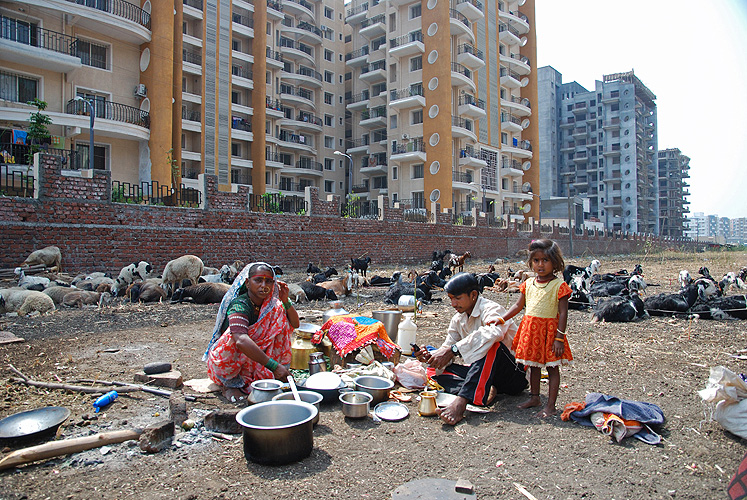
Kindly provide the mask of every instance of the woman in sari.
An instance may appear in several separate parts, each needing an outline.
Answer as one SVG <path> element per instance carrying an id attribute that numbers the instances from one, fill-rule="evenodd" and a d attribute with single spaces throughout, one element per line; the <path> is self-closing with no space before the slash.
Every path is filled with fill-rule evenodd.
<path id="1" fill-rule="evenodd" d="M 245 399 L 250 390 L 250 384 L 255 380 L 272 378 L 285 380 L 289 374 L 288 366 L 291 360 L 291 334 L 299 325 L 299 316 L 289 298 L 289 289 L 286 283 L 276 280 L 272 267 L 265 263 L 254 263 L 246 266 L 237 277 L 220 304 L 211 341 L 203 358 L 207 363 L 208 377 L 215 383 L 221 386 L 223 395 L 230 401 L 235 402 Z"/>

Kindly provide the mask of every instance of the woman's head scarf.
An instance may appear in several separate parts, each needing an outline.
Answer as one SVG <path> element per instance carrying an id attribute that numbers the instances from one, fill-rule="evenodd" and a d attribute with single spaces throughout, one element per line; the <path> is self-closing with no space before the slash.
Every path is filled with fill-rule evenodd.
<path id="1" fill-rule="evenodd" d="M 254 266 L 263 264 L 269 268 L 272 273 L 274 278 L 276 277 L 272 266 L 264 262 L 254 262 L 245 266 L 235 279 L 232 285 L 224 296 L 219 307 L 213 332 L 207 349 L 202 358 L 203 361 L 207 361 L 209 353 L 215 343 L 220 337 L 223 332 L 221 330 L 226 317 L 227 310 L 232 301 L 240 294 L 242 288 L 249 276 L 250 269 Z M 275 280 L 271 297 L 262 304 L 257 322 L 259 322 L 271 311 L 274 304 L 279 295 L 279 288 Z"/>

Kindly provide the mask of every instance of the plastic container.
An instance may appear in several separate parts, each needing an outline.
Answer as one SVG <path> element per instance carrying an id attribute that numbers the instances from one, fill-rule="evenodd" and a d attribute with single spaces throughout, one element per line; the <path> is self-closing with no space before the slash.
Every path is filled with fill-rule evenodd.
<path id="1" fill-rule="evenodd" d="M 349 312 L 342 308 L 342 301 L 335 301 L 331 303 L 331 308 L 323 313 L 323 324 L 327 322 L 331 317 L 339 315 L 345 315 Z"/>
<path id="2" fill-rule="evenodd" d="M 398 344 L 400 345 L 402 354 L 412 355 L 412 349 L 410 344 L 416 342 L 417 326 L 412 320 L 413 314 L 411 313 L 404 313 L 404 318 L 398 327 Z"/>
<path id="3" fill-rule="evenodd" d="M 97 399 L 93 404 L 94 408 L 94 412 L 97 413 L 104 407 L 110 404 L 117 399 L 118 395 L 117 391 L 112 390 L 106 393 Z"/>

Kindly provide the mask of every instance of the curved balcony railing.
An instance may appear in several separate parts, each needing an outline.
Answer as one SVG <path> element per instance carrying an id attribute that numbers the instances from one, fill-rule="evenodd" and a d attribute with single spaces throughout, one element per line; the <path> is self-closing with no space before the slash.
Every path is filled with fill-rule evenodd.
<path id="1" fill-rule="evenodd" d="M 92 100 L 95 117 L 100 118 L 107 119 L 140 126 L 145 128 L 149 128 L 150 122 L 149 113 L 138 108 L 133 107 L 118 103 L 108 101 Z M 72 99 L 67 102 L 65 111 L 67 114 L 80 115 L 89 115 L 88 103 L 78 100 Z"/>
<path id="2" fill-rule="evenodd" d="M 518 160 L 513 159 L 503 158 L 501 162 L 501 168 L 509 168 L 513 169 L 520 170 L 522 169 L 521 164 L 522 163 Z"/>
<path id="3" fill-rule="evenodd" d="M 499 33 L 505 31 L 507 31 L 514 35 L 515 37 L 520 38 L 521 36 L 520 32 L 511 26 L 507 24 L 503 23 L 499 23 Z"/>
<path id="4" fill-rule="evenodd" d="M 454 9 L 449 9 L 450 17 L 454 19 L 463 23 L 467 28 L 471 28 L 471 24 L 468 18 Z"/>
<path id="5" fill-rule="evenodd" d="M 390 102 L 409 97 L 419 96 L 423 96 L 423 89 L 421 85 L 416 86 L 398 90 L 390 90 Z"/>
<path id="6" fill-rule="evenodd" d="M 150 14 L 139 7 L 123 0 L 100 0 L 96 1 L 88 0 L 66 0 L 69 2 L 103 11 L 122 18 L 136 23 L 150 30 L 151 18 Z"/>
<path id="7" fill-rule="evenodd" d="M 203 10 L 203 4 L 202 0 L 183 0 L 183 4 L 201 11 Z"/>
<path id="8" fill-rule="evenodd" d="M 323 120 L 311 113 L 302 112 L 297 115 L 296 120 L 297 121 L 310 123 L 321 127 L 323 124 Z"/>
<path id="9" fill-rule="evenodd" d="M 299 42 L 286 38 L 280 38 L 280 46 L 283 47 L 292 48 L 300 51 L 305 53 L 313 58 L 313 49 L 309 46 L 301 42 Z"/>
<path id="10" fill-rule="evenodd" d="M 472 173 L 464 172 L 452 171 L 452 182 L 459 182 L 468 184 L 472 182 L 474 178 Z"/>
<path id="11" fill-rule="evenodd" d="M 472 145 L 467 145 L 466 147 L 460 150 L 460 158 L 467 158 L 467 157 L 476 159 L 480 160 L 482 159 L 480 151 L 475 149 Z"/>
<path id="12" fill-rule="evenodd" d="M 520 118 L 516 117 L 511 114 L 506 112 L 502 112 L 501 115 L 501 122 L 508 122 L 513 123 L 521 127 L 521 123 L 522 121 Z"/>
<path id="13" fill-rule="evenodd" d="M 380 14 L 365 20 L 361 23 L 361 29 L 380 23 L 384 23 L 385 21 L 385 16 L 384 14 Z"/>
<path id="14" fill-rule="evenodd" d="M 298 23 L 296 27 L 303 30 L 307 31 L 321 38 L 323 35 L 321 29 L 307 22 L 303 21 L 303 22 Z"/>
<path id="15" fill-rule="evenodd" d="M 346 18 L 347 18 L 368 10 L 369 6 L 367 2 L 352 8 L 346 10 Z"/>
<path id="16" fill-rule="evenodd" d="M 522 105 L 528 108 L 531 108 L 531 104 L 528 98 L 523 98 L 516 96 L 510 95 L 506 97 L 501 97 L 504 99 L 511 102 Z"/>
<path id="17" fill-rule="evenodd" d="M 352 96 L 346 100 L 347 104 L 352 104 L 363 101 L 366 101 L 370 99 L 370 91 L 368 90 L 364 90 L 364 91 L 358 94 Z"/>
<path id="18" fill-rule="evenodd" d="M 278 1 L 272 0 L 267 0 L 267 6 L 272 9 L 277 11 L 282 12 L 282 7 Z"/>
<path id="19" fill-rule="evenodd" d="M 517 10 L 518 11 L 509 11 L 509 15 L 510 14 L 516 17 L 517 17 L 526 23 L 529 23 L 529 20 L 527 16 L 521 12 Z"/>
<path id="20" fill-rule="evenodd" d="M 310 142 L 305 135 L 294 134 L 285 130 L 281 130 L 278 138 L 283 142 L 287 142 L 299 144 L 307 146 L 311 146 Z"/>
<path id="21" fill-rule="evenodd" d="M 370 145 L 370 139 L 368 135 L 366 135 L 358 139 L 351 139 L 347 140 L 347 149 L 351 149 Z"/>
<path id="22" fill-rule="evenodd" d="M 266 108 L 279 111 L 282 111 L 282 105 L 279 99 L 273 99 L 268 96 L 266 96 Z"/>
<path id="23" fill-rule="evenodd" d="M 297 160 L 295 164 L 295 168 L 302 169 L 312 170 L 320 172 L 324 171 L 323 170 L 323 164 L 312 160 Z"/>
<path id="24" fill-rule="evenodd" d="M 314 9 L 312 4 L 305 0 L 283 0 L 286 2 L 290 2 L 298 4 L 304 7 L 314 13 Z"/>
<path id="25" fill-rule="evenodd" d="M 425 143 L 422 137 L 418 137 L 405 144 L 392 144 L 391 154 L 401 154 L 413 152 L 425 152 Z"/>
<path id="26" fill-rule="evenodd" d="M 293 86 L 282 84 L 280 91 L 281 94 L 292 95 L 308 100 L 313 100 L 313 92 L 306 89 L 301 88 L 297 88 Z"/>
<path id="27" fill-rule="evenodd" d="M 280 62 L 281 64 L 283 61 L 283 57 L 281 53 L 273 50 L 268 47 L 267 46 L 266 53 L 266 57 Z"/>
<path id="28" fill-rule="evenodd" d="M 282 158 L 279 152 L 266 149 L 266 153 L 265 158 L 268 161 L 279 163 L 282 163 Z"/>
<path id="29" fill-rule="evenodd" d="M 476 7 L 478 10 L 483 11 L 483 4 L 477 0 L 457 0 L 455 5 L 458 5 L 462 3 L 469 3 Z"/>
<path id="30" fill-rule="evenodd" d="M 416 31 L 408 34 L 400 36 L 394 39 L 390 39 L 390 48 L 394 48 L 408 43 L 419 42 L 423 42 L 423 36 L 421 31 Z"/>
<path id="31" fill-rule="evenodd" d="M 464 94 L 459 97 L 458 104 L 461 105 L 472 105 L 481 109 L 485 110 L 486 106 L 485 101 L 481 99 L 477 99 L 473 96 L 469 94 Z"/>
<path id="32" fill-rule="evenodd" d="M 2 23 L 0 31 L 0 38 L 23 44 L 41 48 L 55 52 L 75 57 L 77 56 L 77 38 L 64 34 L 41 28 L 35 27 L 30 29 L 19 25 L 11 27 L 11 22 L 15 20 L 6 17 L 2 17 Z"/>
<path id="33" fill-rule="evenodd" d="M 454 72 L 462 74 L 465 76 L 470 79 L 472 78 L 472 72 L 462 64 L 456 62 L 452 62 L 451 65 L 451 71 Z"/>
<path id="34" fill-rule="evenodd" d="M 514 71 L 504 67 L 500 67 L 500 77 L 509 76 L 514 79 L 517 80 L 521 80 L 521 77 L 522 78 L 520 74 Z"/>
<path id="35" fill-rule="evenodd" d="M 247 16 L 242 15 L 238 14 L 233 14 L 232 17 L 233 22 L 250 28 L 254 28 L 254 23 L 253 19 Z"/>
<path id="36" fill-rule="evenodd" d="M 189 120 L 187 121 L 201 122 L 201 115 L 200 111 L 187 109 L 186 107 L 182 107 L 182 119 Z"/>
<path id="37" fill-rule="evenodd" d="M 452 116 L 452 126 L 454 126 L 466 129 L 473 132 L 473 121 L 457 116 Z"/>
<path id="38" fill-rule="evenodd" d="M 368 110 L 364 110 L 361 114 L 361 120 L 368 120 L 366 119 L 385 117 L 387 116 L 387 111 L 386 106 L 381 106 Z"/>
<path id="39" fill-rule="evenodd" d="M 369 54 L 369 47 L 370 46 L 366 45 L 361 48 L 346 54 L 345 59 L 346 62 L 352 59 L 355 59 Z"/>
<path id="40" fill-rule="evenodd" d="M 319 81 L 322 81 L 322 74 L 310 68 L 304 67 L 306 66 L 301 66 L 296 72 L 296 74 L 313 78 Z"/>
<path id="41" fill-rule="evenodd" d="M 201 54 L 196 52 L 190 51 L 183 49 L 183 61 L 189 63 L 194 64 L 198 66 L 202 66 L 202 58 Z"/>
<path id="42" fill-rule="evenodd" d="M 510 58 L 521 62 L 531 67 L 530 59 L 524 55 L 513 53 L 512 52 L 509 56 Z"/>
<path id="43" fill-rule="evenodd" d="M 458 54 L 468 53 L 473 55 L 479 59 L 484 60 L 483 52 L 472 45 L 464 43 L 458 46 Z"/>
<path id="44" fill-rule="evenodd" d="M 253 79 L 253 71 L 246 67 L 241 65 L 233 64 L 232 67 L 232 75 L 237 76 L 248 79 Z"/>

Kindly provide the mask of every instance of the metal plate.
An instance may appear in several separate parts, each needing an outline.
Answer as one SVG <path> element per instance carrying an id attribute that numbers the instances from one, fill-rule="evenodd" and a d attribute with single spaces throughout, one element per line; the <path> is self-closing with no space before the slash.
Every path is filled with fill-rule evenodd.
<path id="1" fill-rule="evenodd" d="M 17 413 L 0 420 L 0 441 L 5 442 L 12 442 L 35 439 L 45 437 L 52 437 L 55 433 L 56 429 L 68 418 L 71 413 L 69 409 L 62 407 L 51 406 L 43 408 Z"/>
<path id="2" fill-rule="evenodd" d="M 383 402 L 376 405 L 374 409 L 374 414 L 382 420 L 393 421 L 399 421 L 409 416 L 409 409 L 404 404 L 397 402 Z"/>
<path id="3" fill-rule="evenodd" d="M 436 399 L 437 406 L 440 408 L 443 408 L 447 406 L 456 399 L 457 396 L 448 393 L 442 392 L 438 392 Z"/>

